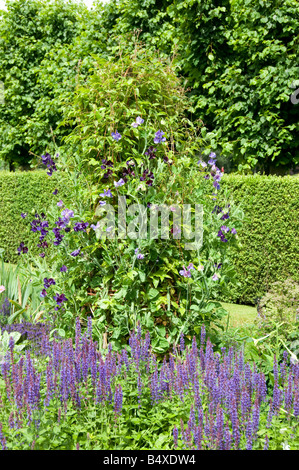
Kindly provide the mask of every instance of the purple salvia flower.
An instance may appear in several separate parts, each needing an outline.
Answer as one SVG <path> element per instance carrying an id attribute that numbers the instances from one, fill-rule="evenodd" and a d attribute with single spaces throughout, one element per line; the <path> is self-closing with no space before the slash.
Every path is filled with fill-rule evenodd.
<path id="1" fill-rule="evenodd" d="M 246 450 L 252 450 L 252 440 L 253 430 L 252 421 L 250 418 L 247 423 L 246 430 Z"/>
<path id="2" fill-rule="evenodd" d="M 259 426 L 260 412 L 259 404 L 258 399 L 256 399 L 254 405 L 252 416 L 252 435 L 253 439 L 256 439 Z"/>
<path id="3" fill-rule="evenodd" d="M 7 448 L 6 443 L 6 439 L 3 433 L 2 428 L 2 424 L 0 421 L 0 441 L 2 448 L 2 450 L 6 450 Z"/>
<path id="4" fill-rule="evenodd" d="M 184 335 L 183 332 L 181 332 L 180 337 L 180 350 L 182 354 L 185 349 Z"/>
<path id="5" fill-rule="evenodd" d="M 294 395 L 294 399 L 293 412 L 295 417 L 297 418 L 299 415 L 299 394 L 298 387 L 295 391 Z"/>
<path id="6" fill-rule="evenodd" d="M 265 437 L 265 441 L 263 450 L 268 450 L 269 448 L 269 439 L 267 434 Z"/>
<path id="7" fill-rule="evenodd" d="M 120 384 L 116 385 L 114 400 L 114 409 L 115 415 L 116 417 L 120 415 L 122 410 L 122 406 L 123 398 L 122 388 Z"/>
<path id="8" fill-rule="evenodd" d="M 227 450 L 231 450 L 232 438 L 232 436 L 230 432 L 228 422 L 226 422 L 226 424 L 224 434 L 224 449 Z"/>
<path id="9" fill-rule="evenodd" d="M 175 426 L 173 430 L 174 447 L 176 449 L 178 446 L 178 428 Z"/>

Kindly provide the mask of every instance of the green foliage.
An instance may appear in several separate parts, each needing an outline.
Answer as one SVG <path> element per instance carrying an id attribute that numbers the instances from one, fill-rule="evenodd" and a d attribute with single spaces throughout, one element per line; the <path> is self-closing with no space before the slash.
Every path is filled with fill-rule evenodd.
<path id="1" fill-rule="evenodd" d="M 176 52 L 175 60 L 191 88 L 197 114 L 205 123 L 201 130 L 202 138 L 208 142 L 210 150 L 218 149 L 233 167 L 245 172 L 253 168 L 265 171 L 285 171 L 298 164 L 298 121 L 296 117 L 296 105 L 290 101 L 290 95 L 295 91 L 291 88 L 298 76 L 297 58 L 298 54 L 298 3 L 291 0 L 280 0 L 275 3 L 251 0 L 226 0 L 219 3 L 215 1 L 181 0 L 154 2 L 147 0 L 124 1 L 110 3 L 103 12 L 103 23 L 114 21 L 114 32 L 121 33 L 141 29 L 140 38 L 150 47 L 156 47 L 167 55 Z"/>
<path id="2" fill-rule="evenodd" d="M 22 275 L 22 265 L 7 265 L 6 266 L 2 258 L 1 262 L 0 283 L 5 289 L 2 294 L 0 292 L 0 308 L 2 312 L 0 314 L 0 324 L 12 323 L 17 320 L 20 321 L 23 319 L 28 322 L 32 317 L 37 315 L 41 302 L 40 294 L 42 287 L 42 282 L 34 282 L 33 279 Z"/>
<path id="3" fill-rule="evenodd" d="M 28 341 L 24 341 L 20 344 L 15 344 L 20 340 L 21 336 L 22 335 L 18 332 L 13 332 L 7 333 L 9 332 L 5 331 L 4 330 L 3 335 L 0 328 L 0 365 L 1 365 L 6 362 L 5 361 L 5 357 L 6 355 L 9 351 L 9 343 L 12 337 L 12 339 L 14 343 L 14 352 L 18 354 L 19 353 L 26 347 Z"/>
<path id="4" fill-rule="evenodd" d="M 230 256 L 238 272 L 239 286 L 232 286 L 224 298 L 236 302 L 252 304 L 271 288 L 272 283 L 284 280 L 291 275 L 298 283 L 298 274 L 296 264 L 298 237 L 298 223 L 294 215 L 298 209 L 298 190 L 299 182 L 297 178 L 289 177 L 228 175 L 222 178 L 222 186 L 228 188 L 233 195 L 234 202 L 241 205 L 246 215 L 242 229 L 238 231 L 238 241 L 242 248 L 237 251 L 232 248 Z M 1 210 L 0 215 L 1 247 L 5 249 L 4 259 L 11 262 L 18 262 L 19 258 L 16 251 L 20 241 L 25 241 L 26 246 L 30 244 L 32 252 L 38 254 L 39 250 L 33 245 L 35 238 L 19 215 L 22 212 L 40 212 L 53 201 L 52 191 L 58 186 L 61 192 L 57 196 L 57 203 L 62 193 L 61 199 L 66 200 L 71 182 L 65 179 L 60 183 L 56 173 L 49 177 L 42 171 L 26 173 L 0 173 L 0 185 L 1 191 L 0 204 Z M 42 186 L 43 192 L 39 192 Z"/>
<path id="5" fill-rule="evenodd" d="M 40 171 L 18 172 L 0 172 L 0 248 L 4 249 L 2 256 L 5 262 L 16 263 L 20 262 L 20 256 L 17 251 L 20 242 L 24 242 L 33 254 L 41 253 L 40 249 L 33 245 L 34 236 L 30 231 L 21 216 L 21 213 L 27 213 L 29 217 L 33 217 L 36 212 L 40 213 L 48 208 L 51 200 L 49 198 L 53 191 L 57 188 L 60 196 L 67 200 L 70 184 L 70 181 L 67 187 L 62 172 L 59 177 L 54 173 L 52 177 L 47 176 L 45 171 L 39 170 Z"/>
<path id="6" fill-rule="evenodd" d="M 290 278 L 285 281 L 273 283 L 270 289 L 260 300 L 258 304 L 258 310 L 257 325 L 260 336 L 269 335 L 269 341 L 274 347 L 282 349 L 289 347 L 292 352 L 296 355 L 299 350 L 298 346 L 299 308 L 299 284 Z M 276 330 L 278 334 L 273 334 Z"/>
<path id="7" fill-rule="evenodd" d="M 299 180 L 294 177 L 263 176 L 257 174 L 252 176 L 228 175 L 222 179 L 222 186 L 229 188 L 232 193 L 235 204 L 241 204 L 245 216 L 242 227 L 238 233 L 241 248 L 237 251 L 232 247 L 229 256 L 237 271 L 240 285 L 231 287 L 229 298 L 233 301 L 252 304 L 256 303 L 256 298 L 261 296 L 271 289 L 274 282 L 283 281 L 289 277 L 298 283 L 298 265 L 297 261 L 299 224 L 297 215 L 299 208 Z"/>
<path id="8" fill-rule="evenodd" d="M 65 110 L 65 124 L 73 129 L 59 149 L 58 169 L 65 169 L 72 181 L 72 204 L 66 208 L 73 210 L 72 224 L 82 221 L 89 223 L 87 231 L 72 230 L 64 234 L 56 253 L 51 249 L 47 255 L 47 266 L 54 280 L 62 264 L 68 267 L 67 282 L 60 282 L 55 285 L 55 292 L 66 296 L 68 301 L 63 312 L 57 318 L 60 327 L 70 331 L 74 326 L 74 314 L 83 316 L 92 313 L 100 335 L 108 333 L 118 348 L 128 339 L 129 332 L 139 321 L 148 328 L 153 338 L 153 346 L 158 354 L 166 352 L 183 331 L 190 338 L 199 331 L 202 321 L 209 327 L 212 319 L 216 323 L 226 313 L 220 304 L 212 300 L 220 288 L 233 278 L 233 271 L 225 255 L 227 245 L 217 235 L 221 225 L 220 215 L 214 211 L 216 197 L 212 195 L 214 188 L 211 181 L 204 178 L 205 173 L 197 164 L 198 141 L 197 134 L 202 122 L 187 120 L 185 111 L 191 111 L 189 102 L 170 62 L 162 60 L 156 53 L 150 52 L 136 43 L 134 51 L 127 53 L 121 49 L 116 60 L 106 61 L 94 55 L 94 68 L 87 81 L 84 76 L 78 83 L 73 106 Z M 145 237 L 139 233 L 142 225 L 133 212 L 127 212 L 128 231 L 125 238 L 118 234 L 118 240 L 94 228 L 105 210 L 101 203 L 110 203 L 116 216 L 116 227 L 120 224 L 120 209 L 118 199 L 122 195 L 128 206 L 134 203 L 137 213 L 141 205 L 145 209 L 147 218 L 155 209 L 155 205 L 163 205 L 168 208 L 173 204 L 202 204 L 205 212 L 202 249 L 187 250 L 188 237 L 171 239 L 169 233 L 163 237 L 152 237 L 146 221 Z M 178 272 L 191 263 L 195 264 L 194 274 L 187 282 Z M 46 214 L 52 228 L 61 214 L 57 207 Z M 55 307 L 52 292 L 45 297 L 46 310 L 52 311 Z M 166 136 L 162 144 L 153 144 L 157 131 L 162 129 Z M 241 218 L 241 213 L 232 207 L 230 224 Z M 107 188 L 112 191 L 111 200 L 102 201 L 100 196 Z M 136 127 L 132 125 L 139 115 L 145 122 Z M 117 130 L 121 136 L 119 141 L 114 141 L 111 134 Z M 228 206 L 228 195 L 222 194 L 220 199 Z M 115 183 L 123 178 L 125 184 L 117 189 Z M 170 220 L 168 231 L 176 229 L 174 221 Z M 195 224 L 195 211 L 192 207 L 191 226 Z M 228 234 L 229 243 L 234 243 L 234 234 Z M 152 159 L 147 150 L 154 147 L 154 155 Z M 137 250 L 144 255 L 144 260 L 138 259 Z M 71 255 L 80 248 L 80 255 Z M 212 279 L 216 271 L 219 277 Z"/>

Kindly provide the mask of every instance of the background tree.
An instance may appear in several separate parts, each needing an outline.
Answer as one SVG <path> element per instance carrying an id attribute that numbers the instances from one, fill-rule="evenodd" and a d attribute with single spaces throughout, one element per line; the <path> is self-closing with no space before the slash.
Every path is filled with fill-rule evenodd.
<path id="1" fill-rule="evenodd" d="M 2 12 L 2 17 L 0 23 L 0 80 L 4 81 L 5 91 L 5 105 L 0 105 L 0 158 L 10 163 L 11 170 L 15 165 L 26 166 L 31 158 L 29 152 L 32 146 L 32 133 L 34 132 L 36 140 L 40 140 L 40 147 L 44 149 L 46 143 L 49 139 L 50 126 L 55 124 L 51 118 L 51 113 L 45 126 L 37 123 L 34 127 L 29 118 L 37 112 L 40 97 L 47 92 L 46 87 L 41 85 L 39 78 L 39 69 L 42 61 L 48 52 L 59 45 L 64 46 L 71 43 L 77 34 L 78 22 L 88 11 L 84 4 L 78 4 L 74 2 L 67 3 L 62 0 L 47 1 L 35 0 L 7 0 L 7 11 Z M 48 76 L 53 71 L 49 69 Z M 45 127 L 48 131 L 45 136 Z"/>
<path id="2" fill-rule="evenodd" d="M 148 0 L 121 1 L 106 4 L 102 18 L 103 23 L 114 23 L 113 30 L 118 33 L 141 29 L 140 38 L 150 47 L 156 47 L 166 54 L 177 52 L 176 62 L 180 67 L 180 72 L 189 82 L 197 112 L 206 124 L 202 129 L 202 137 L 208 141 L 210 150 L 218 150 L 234 169 L 246 170 L 253 169 L 267 172 L 283 171 L 299 164 L 297 129 L 298 131 L 297 106 L 291 103 L 290 96 L 293 92 L 291 86 L 298 76 L 299 69 L 297 65 L 299 4 L 290 0 L 261 1 L 245 0 L 179 0 L 155 2 Z"/>

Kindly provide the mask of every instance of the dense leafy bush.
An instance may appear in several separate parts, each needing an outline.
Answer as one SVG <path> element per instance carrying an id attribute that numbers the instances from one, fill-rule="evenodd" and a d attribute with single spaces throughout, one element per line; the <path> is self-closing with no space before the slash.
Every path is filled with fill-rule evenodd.
<path id="1" fill-rule="evenodd" d="M 21 260 L 17 249 L 22 241 L 30 249 L 32 253 L 38 255 L 40 251 L 33 242 L 33 235 L 28 229 L 21 214 L 29 214 L 30 216 L 47 209 L 51 201 L 52 192 L 57 188 L 64 199 L 67 199 L 71 184 L 70 180 L 66 186 L 62 171 L 57 179 L 56 173 L 50 178 L 44 170 L 30 172 L 0 172 L 0 241 L 1 255 L 5 262 L 16 263 Z"/>

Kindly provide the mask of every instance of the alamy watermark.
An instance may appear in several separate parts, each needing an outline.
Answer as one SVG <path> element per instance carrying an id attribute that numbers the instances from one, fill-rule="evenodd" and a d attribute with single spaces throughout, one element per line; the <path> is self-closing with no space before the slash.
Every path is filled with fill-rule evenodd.
<path id="1" fill-rule="evenodd" d="M 173 204 L 169 206 L 165 204 L 152 204 L 148 207 L 138 203 L 127 205 L 125 196 L 118 196 L 117 219 L 117 228 L 116 225 L 116 211 L 114 207 L 107 203 L 98 206 L 96 210 L 96 215 L 100 216 L 104 215 L 98 222 L 96 226 L 92 226 L 96 233 L 97 238 L 120 239 L 129 238 L 133 240 L 142 239 L 148 239 L 152 240 L 160 238 L 166 240 L 172 238 L 176 240 L 183 238 L 185 239 L 184 248 L 187 250 L 196 250 L 200 249 L 203 243 L 203 204 L 195 204 L 193 208 L 190 204 L 183 204 L 181 208 L 178 204 Z M 192 227 L 192 217 L 194 224 L 194 231 Z M 170 223 L 172 215 L 172 228 Z"/>
<path id="2" fill-rule="evenodd" d="M 4 104 L 3 105 L 5 104 L 4 89 L 4 84 L 1 80 L 0 82 L 0 104 Z"/>

